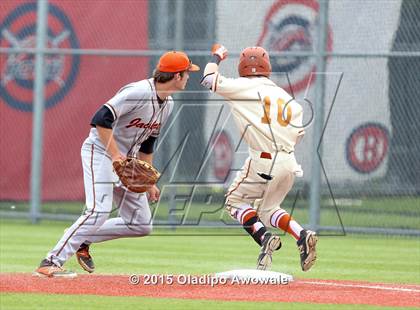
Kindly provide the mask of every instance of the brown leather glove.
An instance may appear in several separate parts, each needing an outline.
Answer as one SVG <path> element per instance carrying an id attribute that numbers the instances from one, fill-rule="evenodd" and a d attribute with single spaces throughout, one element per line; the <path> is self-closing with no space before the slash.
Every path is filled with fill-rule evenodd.
<path id="1" fill-rule="evenodd" d="M 133 192 L 140 193 L 146 192 L 149 189 L 155 184 L 156 184 L 161 174 L 150 164 L 144 161 L 131 157 L 129 157 L 124 160 L 113 161 L 113 167 L 116 173 L 119 177 L 123 185 L 129 190 Z"/>

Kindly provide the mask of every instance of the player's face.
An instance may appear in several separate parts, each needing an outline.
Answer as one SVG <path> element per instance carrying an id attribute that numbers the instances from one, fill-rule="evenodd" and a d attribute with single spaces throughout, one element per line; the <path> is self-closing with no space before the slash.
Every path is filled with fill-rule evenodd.
<path id="1" fill-rule="evenodd" d="M 189 72 L 187 71 L 186 70 L 181 78 L 181 74 L 177 74 L 175 85 L 178 90 L 184 90 L 186 86 L 187 82 L 189 78 Z"/>

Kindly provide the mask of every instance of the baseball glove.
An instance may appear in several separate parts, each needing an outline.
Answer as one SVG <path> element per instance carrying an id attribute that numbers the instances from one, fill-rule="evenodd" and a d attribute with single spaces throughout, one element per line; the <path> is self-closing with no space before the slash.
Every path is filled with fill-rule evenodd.
<path id="1" fill-rule="evenodd" d="M 153 166 L 146 162 L 133 157 L 129 157 L 124 160 L 114 161 L 113 166 L 114 170 L 119 177 L 123 185 L 129 190 L 133 192 L 139 193 L 143 193 L 150 189 L 154 184 L 156 184 L 160 176 L 160 174 Z"/>

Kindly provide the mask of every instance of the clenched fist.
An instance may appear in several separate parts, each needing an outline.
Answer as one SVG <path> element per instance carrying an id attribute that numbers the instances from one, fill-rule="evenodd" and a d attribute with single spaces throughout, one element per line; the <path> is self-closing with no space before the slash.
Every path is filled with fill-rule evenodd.
<path id="1" fill-rule="evenodd" d="M 216 55 L 217 56 L 222 60 L 226 59 L 228 55 L 228 50 L 223 45 L 219 44 L 214 44 L 211 51 L 212 53 L 212 55 Z"/>

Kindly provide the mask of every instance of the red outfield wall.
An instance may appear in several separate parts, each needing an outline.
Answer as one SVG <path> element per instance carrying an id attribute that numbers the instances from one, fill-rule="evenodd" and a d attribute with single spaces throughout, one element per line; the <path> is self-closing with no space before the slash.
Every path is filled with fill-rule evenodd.
<path id="1" fill-rule="evenodd" d="M 89 131 L 89 122 L 96 109 L 114 94 L 124 84 L 147 77 L 149 60 L 147 57 L 116 57 L 64 55 L 47 55 L 46 60 L 46 108 L 44 116 L 44 133 L 42 195 L 42 200 L 78 200 L 84 198 L 80 148 Z M 147 1 L 132 1 L 122 4 L 118 1 L 101 1 L 89 0 L 81 2 L 50 0 L 48 23 L 48 46 L 56 48 L 111 49 L 148 49 L 148 12 Z M 32 100 L 34 56 L 29 54 L 0 54 L 0 200 L 28 200 L 30 193 L 30 171 L 32 132 Z M 34 47 L 36 28 L 36 3 L 29 1 L 2 0 L 0 14 L 0 47 Z"/>

